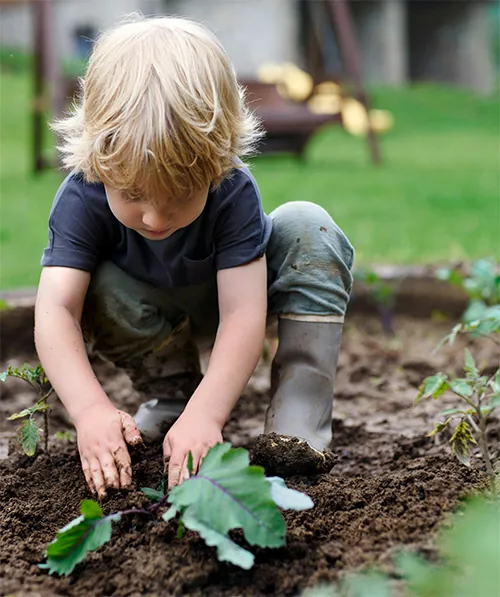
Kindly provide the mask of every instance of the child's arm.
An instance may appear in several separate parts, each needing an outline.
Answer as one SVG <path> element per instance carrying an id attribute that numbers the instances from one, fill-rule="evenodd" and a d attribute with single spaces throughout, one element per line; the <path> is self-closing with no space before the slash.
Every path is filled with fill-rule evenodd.
<path id="1" fill-rule="evenodd" d="M 220 319 L 217 336 L 206 374 L 180 417 L 167 434 L 164 443 L 164 453 L 169 462 L 168 474 L 169 486 L 178 484 L 186 475 L 187 456 L 190 450 L 193 455 L 193 464 L 195 471 L 201 460 L 211 446 L 222 441 L 221 431 L 257 364 L 261 355 L 265 338 L 267 301 L 266 260 L 262 258 L 249 264 L 219 271 L 217 275 Z"/>
<path id="2" fill-rule="evenodd" d="M 35 312 L 35 343 L 40 360 L 56 392 L 66 408 L 77 430 L 78 444 L 83 470 L 89 487 L 102 497 L 106 487 L 124 487 L 131 483 L 130 457 L 125 443 L 134 444 L 140 441 L 140 435 L 131 417 L 113 406 L 95 376 L 88 359 L 79 322 L 81 318 L 84 301 L 90 280 L 90 274 L 81 270 L 61 267 L 49 267 L 42 271 L 38 291 Z"/>

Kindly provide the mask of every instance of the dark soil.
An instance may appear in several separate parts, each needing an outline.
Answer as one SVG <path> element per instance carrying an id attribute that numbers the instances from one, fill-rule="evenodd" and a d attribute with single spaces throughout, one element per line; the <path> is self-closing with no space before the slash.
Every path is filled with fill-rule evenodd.
<path id="1" fill-rule="evenodd" d="M 4 452 L 9 441 L 11 454 L 0 463 L 0 595 L 72 596 L 157 597 L 170 595 L 248 597 L 267 595 L 297 595 L 306 587 L 340 578 L 345 572 L 372 565 L 390 570 L 392 553 L 402 544 L 432 555 L 432 540 L 442 521 L 463 496 L 486 483 L 479 459 L 471 469 L 462 466 L 449 454 L 446 446 L 425 437 L 436 413 L 450 405 L 446 396 L 441 404 L 430 402 L 414 410 L 411 404 L 417 387 L 424 377 L 442 368 L 453 374 L 463 361 L 463 342 L 434 356 L 430 351 L 451 325 L 398 317 L 395 340 L 382 336 L 377 319 L 352 316 L 346 328 L 337 382 L 332 470 L 320 475 L 289 477 L 288 485 L 310 494 L 316 506 L 312 511 L 285 513 L 288 529 L 286 548 L 271 550 L 251 549 L 257 555 L 254 568 L 248 572 L 217 561 L 214 548 L 208 548 L 193 532 L 178 540 L 175 523 L 135 516 L 115 523 L 112 541 L 88 556 L 69 578 L 51 577 L 36 566 L 43 558 L 44 549 L 59 528 L 78 515 L 80 500 L 89 498 L 74 443 L 50 437 L 50 455 L 40 453 L 33 460 L 22 455 L 14 444 L 14 427 L 2 420 L 0 430 L 4 435 Z M 251 447 L 262 428 L 267 399 L 268 366 L 263 362 L 225 429 L 225 438 L 235 444 Z M 162 475 L 161 446 L 139 449 L 132 454 L 135 486 L 156 486 Z M 115 403 L 132 412 L 138 403 L 127 380 L 107 365 L 95 361 L 96 371 Z M 6 386 L 1 405 L 2 416 L 29 404 L 33 396 L 13 379 Z M 103 505 L 106 513 L 143 504 L 147 499 L 136 489 L 113 495 Z M 489 370 L 498 365 L 499 357 L 486 342 L 478 343 L 472 348 L 480 366 Z M 52 431 L 70 429 L 62 408 L 56 404 L 51 421 Z M 29 343 L 4 364 L 20 364 L 25 358 L 36 362 Z M 499 440 L 498 428 L 491 428 L 490 438 Z"/>

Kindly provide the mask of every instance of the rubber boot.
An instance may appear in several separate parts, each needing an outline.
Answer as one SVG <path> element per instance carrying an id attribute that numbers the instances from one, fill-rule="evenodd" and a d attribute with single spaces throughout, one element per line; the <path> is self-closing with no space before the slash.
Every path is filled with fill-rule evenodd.
<path id="1" fill-rule="evenodd" d="M 333 465 L 333 455 L 329 449 L 332 441 L 332 415 L 335 377 L 342 335 L 342 324 L 318 317 L 311 321 L 304 321 L 288 318 L 279 318 L 279 346 L 271 368 L 271 402 L 266 415 L 264 434 L 257 443 L 254 455 L 265 466 L 267 474 L 278 474 L 287 476 L 293 474 L 313 474 L 330 470 Z"/>
<path id="2" fill-rule="evenodd" d="M 189 319 L 185 318 L 167 337 L 159 346 L 149 353 L 131 362 L 118 364 L 129 376 L 135 389 L 145 401 L 140 406 L 133 418 L 146 443 L 163 439 L 166 433 L 182 412 L 202 379 L 198 350 L 191 338 Z"/>

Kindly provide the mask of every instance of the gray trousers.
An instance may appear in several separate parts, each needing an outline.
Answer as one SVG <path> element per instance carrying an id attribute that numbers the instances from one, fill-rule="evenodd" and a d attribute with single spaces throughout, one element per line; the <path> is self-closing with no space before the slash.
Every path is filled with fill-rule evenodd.
<path id="1" fill-rule="evenodd" d="M 273 221 L 272 232 L 266 253 L 268 268 L 268 314 L 294 318 L 306 321 L 320 317 L 325 321 L 343 322 L 352 284 L 351 269 L 353 262 L 354 251 L 346 236 L 323 208 L 311 202 L 290 202 L 279 207 L 270 214 Z M 216 277 L 201 285 L 171 288 L 158 288 L 133 278 L 110 262 L 104 262 L 93 274 L 87 295 L 82 318 L 82 329 L 89 348 L 112 362 L 122 364 L 148 353 L 163 342 L 182 319 L 189 317 L 192 334 L 202 336 L 215 335 L 219 319 Z"/>

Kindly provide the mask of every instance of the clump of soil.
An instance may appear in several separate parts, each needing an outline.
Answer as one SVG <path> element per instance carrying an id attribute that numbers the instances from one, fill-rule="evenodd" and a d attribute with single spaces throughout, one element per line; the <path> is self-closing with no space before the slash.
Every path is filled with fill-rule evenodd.
<path id="1" fill-rule="evenodd" d="M 269 433 L 258 437 L 252 445 L 251 454 L 252 461 L 265 469 L 268 476 L 276 476 L 287 477 L 295 475 L 309 476 L 329 472 L 333 467 L 335 456 L 331 450 L 321 452 L 310 447 L 305 440 L 294 437 L 281 436 L 275 433 Z"/>
<path id="2" fill-rule="evenodd" d="M 206 547 L 196 534 L 188 532 L 182 540 L 176 537 L 176 523 L 143 516 L 127 517 L 114 525 L 112 541 L 88 556 L 69 578 L 51 577 L 37 566 L 58 529 L 78 515 L 81 500 L 89 497 L 74 443 L 51 438 L 49 455 L 40 452 L 34 459 L 23 456 L 10 438 L 10 455 L 0 462 L 0 595 L 78 596 L 151 597 L 186 595 L 193 597 L 254 597 L 266 595 L 296 596 L 306 587 L 337 579 L 348 571 L 374 564 L 390 570 L 392 553 L 401 545 L 429 551 L 438 526 L 463 496 L 486 484 L 481 465 L 468 469 L 457 462 L 440 443 L 425 436 L 436 413 L 448 406 L 446 397 L 440 405 L 430 401 L 415 411 L 411 405 L 421 379 L 441 368 L 454 374 L 463 362 L 463 344 L 460 339 L 456 346 L 432 357 L 431 351 L 448 327 L 402 317 L 396 320 L 397 340 L 385 338 L 375 318 L 352 318 L 346 329 L 337 380 L 332 465 L 326 473 L 302 475 L 292 469 L 287 484 L 310 495 L 316 506 L 310 511 L 285 513 L 288 529 L 286 547 L 270 550 L 250 548 L 256 555 L 256 565 L 249 572 L 217 561 L 214 549 Z M 224 430 L 226 440 L 256 450 L 268 401 L 268 364 L 263 363 Z M 129 492 L 116 492 L 102 505 L 106 513 L 145 504 L 146 498 L 138 489 L 143 486 L 156 487 L 162 476 L 161 444 L 133 451 L 134 488 Z M 133 413 L 138 403 L 126 377 L 109 366 L 95 360 L 96 372 L 116 405 Z M 20 409 L 34 398 L 13 380 L 1 400 L 4 413 Z M 493 367 L 499 356 L 478 343 L 474 350 L 480 366 Z M 69 422 L 56 402 L 52 419 L 52 431 L 69 429 Z M 28 345 L 18 359 L 36 361 Z M 15 428 L 2 421 L 0 430 L 11 437 Z M 499 437 L 497 429 L 491 429 L 491 437 Z"/>

